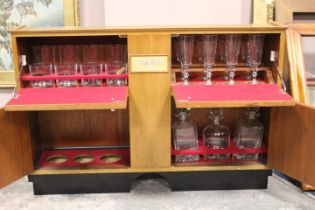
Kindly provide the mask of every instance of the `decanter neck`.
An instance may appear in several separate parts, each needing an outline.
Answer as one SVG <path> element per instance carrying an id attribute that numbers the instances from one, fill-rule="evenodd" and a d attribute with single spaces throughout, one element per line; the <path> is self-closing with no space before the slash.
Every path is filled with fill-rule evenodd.
<path id="1" fill-rule="evenodd" d="M 216 125 L 220 125 L 220 122 L 221 118 L 219 117 L 214 117 L 213 120 L 213 124 Z"/>
<path id="2" fill-rule="evenodd" d="M 178 113 L 178 118 L 180 121 L 184 121 L 187 120 L 188 115 L 187 112 L 183 111 L 182 111 Z"/>
<path id="3" fill-rule="evenodd" d="M 258 113 L 259 109 L 260 108 L 248 108 L 247 112 L 246 113 L 247 117 L 249 120 L 253 120 L 257 119 L 258 115 L 259 117 L 259 111 Z"/>
<path id="4" fill-rule="evenodd" d="M 220 120 L 223 119 L 223 109 L 221 108 L 215 108 L 211 109 L 210 114 L 210 118 L 213 120 L 213 124 L 216 125 L 220 125 Z"/>

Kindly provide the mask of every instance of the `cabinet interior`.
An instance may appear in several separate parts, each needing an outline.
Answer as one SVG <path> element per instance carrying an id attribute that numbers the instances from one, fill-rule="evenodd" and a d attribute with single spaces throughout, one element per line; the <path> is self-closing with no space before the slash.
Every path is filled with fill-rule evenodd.
<path id="1" fill-rule="evenodd" d="M 127 40 L 126 36 L 110 35 L 103 35 L 85 36 L 59 36 L 37 37 L 16 37 L 18 55 L 25 55 L 27 60 L 27 64 L 34 63 L 32 48 L 35 46 L 54 46 L 52 47 L 63 45 L 72 45 L 76 47 L 79 47 L 83 45 L 94 45 L 103 46 L 101 54 L 101 63 L 111 63 L 111 51 L 110 47 L 113 45 L 125 45 L 127 50 Z M 78 63 L 83 63 L 84 56 L 81 49 L 78 53 L 79 59 Z M 54 51 L 54 61 L 51 63 L 56 63 L 59 55 L 56 49 Z M 29 87 L 29 81 L 22 81 L 22 87 Z M 27 67 L 25 73 L 29 73 Z"/>
<path id="2" fill-rule="evenodd" d="M 39 164 L 42 154 L 46 151 L 56 151 L 55 157 L 56 156 L 60 155 L 60 151 L 72 151 L 85 149 L 86 150 L 91 150 L 91 154 L 93 157 L 93 151 L 104 149 L 104 154 L 113 152 L 106 152 L 106 149 L 113 149 L 118 151 L 123 150 L 129 154 L 129 118 L 128 109 L 125 110 L 118 110 L 114 111 L 106 110 L 67 111 L 50 111 L 30 112 L 29 115 L 31 129 L 33 150 L 33 155 L 34 165 L 36 169 L 40 169 L 44 167 Z M 92 164 L 77 164 L 77 166 L 73 166 L 73 168 L 83 167 L 90 168 L 96 167 Z M 63 167 L 59 167 L 58 164 L 50 164 L 51 167 L 58 169 L 65 168 Z M 104 164 L 102 167 L 117 167 L 115 164 L 109 165 Z M 124 167 L 128 166 L 129 160 L 125 160 L 127 164 Z"/>
<path id="3" fill-rule="evenodd" d="M 256 161 L 238 161 L 234 160 L 222 161 L 203 161 L 203 154 L 201 154 L 201 160 L 196 162 L 176 163 L 174 160 L 174 154 L 172 160 L 173 165 L 178 166 L 194 166 L 194 165 L 198 166 L 225 165 L 239 165 L 254 164 L 259 163 L 266 164 L 267 158 L 267 153 L 263 154 L 260 154 L 260 158 Z M 231 141 L 233 141 L 237 123 L 240 120 L 246 118 L 245 114 L 246 108 L 224 108 L 223 110 L 224 118 L 219 123 L 226 126 L 230 129 L 231 135 Z M 203 138 L 203 129 L 208 125 L 213 123 L 209 116 L 211 108 L 193 108 L 189 110 L 190 115 L 190 119 L 196 124 L 198 137 L 199 140 Z M 259 115 L 258 120 L 264 125 L 264 132 L 262 142 L 264 146 L 268 147 L 268 143 L 270 116 L 270 108 L 266 107 L 259 108 L 260 117 Z M 173 99 L 172 101 L 172 128 L 174 122 L 176 118 L 175 114 L 177 110 Z M 174 147 L 174 137 L 172 132 L 172 147 Z M 199 142 L 199 147 L 201 146 Z"/>
<path id="4" fill-rule="evenodd" d="M 260 33 L 264 35 L 264 41 L 262 58 L 259 67 L 258 79 L 262 80 L 268 83 L 275 83 L 277 80 L 277 72 L 274 68 L 273 64 L 270 60 L 270 55 L 271 51 L 275 51 L 275 58 L 277 63 L 279 60 L 280 38 L 280 34 L 274 34 Z M 190 73 L 190 81 L 201 81 L 204 75 L 204 71 L 202 57 L 202 34 L 195 34 L 194 45 L 192 56 L 192 64 L 189 69 Z M 224 34 L 218 34 L 218 38 L 216 51 L 215 62 L 214 66 L 212 67 L 213 75 L 213 80 L 216 80 L 216 77 L 220 77 L 227 74 L 227 68 L 225 64 L 223 59 L 224 55 Z M 250 73 L 251 70 L 250 67 L 246 66 L 246 62 L 244 54 L 245 37 L 250 34 L 242 34 L 242 40 L 239 57 L 238 64 L 235 69 L 236 73 L 236 77 L 242 78 Z M 173 81 L 181 81 L 181 70 L 180 63 L 176 57 L 176 52 L 175 41 L 179 36 L 174 34 L 171 39 L 172 45 L 172 54 L 171 58 L 173 77 Z"/>

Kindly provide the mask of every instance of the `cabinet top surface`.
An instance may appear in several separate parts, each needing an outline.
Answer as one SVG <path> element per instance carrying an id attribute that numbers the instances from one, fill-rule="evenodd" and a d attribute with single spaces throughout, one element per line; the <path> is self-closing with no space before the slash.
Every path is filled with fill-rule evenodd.
<path id="1" fill-rule="evenodd" d="M 93 34 L 98 35 L 110 33 L 122 34 L 137 33 L 146 33 L 150 32 L 159 33 L 203 33 L 207 32 L 212 33 L 253 33 L 257 32 L 272 33 L 278 33 L 288 28 L 285 26 L 281 26 L 269 24 L 263 25 L 200 25 L 188 26 L 190 25 L 182 26 L 145 26 L 135 27 L 137 26 L 129 27 L 105 27 L 101 28 L 79 27 L 65 27 L 43 28 L 29 28 L 25 27 L 17 28 L 10 30 L 10 34 L 18 36 L 31 35 L 60 34 L 62 35 L 73 34 Z"/>

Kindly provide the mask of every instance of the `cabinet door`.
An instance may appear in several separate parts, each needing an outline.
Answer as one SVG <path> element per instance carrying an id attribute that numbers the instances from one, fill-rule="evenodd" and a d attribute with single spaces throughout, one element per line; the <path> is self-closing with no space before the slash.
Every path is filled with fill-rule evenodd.
<path id="1" fill-rule="evenodd" d="M 2 109 L 0 109 L 0 188 L 5 186 L 25 175 L 32 170 L 32 155 L 30 133 L 29 129 L 27 113 L 21 112 L 6 112 Z"/>
<path id="2" fill-rule="evenodd" d="M 269 132 L 269 137 L 268 166 L 278 170 L 285 174 L 302 182 L 310 185 L 315 186 L 315 112 L 315 108 L 301 104 L 297 104 L 293 107 L 272 108 L 271 113 Z"/>

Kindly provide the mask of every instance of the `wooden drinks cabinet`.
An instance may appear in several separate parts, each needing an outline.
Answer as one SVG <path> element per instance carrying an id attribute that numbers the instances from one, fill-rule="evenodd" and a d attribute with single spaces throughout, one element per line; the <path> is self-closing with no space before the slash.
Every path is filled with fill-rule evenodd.
<path id="1" fill-rule="evenodd" d="M 79 28 L 45 29 L 20 29 L 12 31 L 12 42 L 16 77 L 19 78 L 20 55 L 26 55 L 28 64 L 32 62 L 32 46 L 65 44 L 80 45 L 88 44 L 101 45 L 121 44 L 127 46 L 128 58 L 128 75 L 118 75 L 119 78 L 128 78 L 128 85 L 120 86 L 107 86 L 105 83 L 98 87 L 82 87 L 79 82 L 78 87 L 64 88 L 31 88 L 29 83 L 37 79 L 29 75 L 27 66 L 22 70 L 18 87 L 18 94 L 7 103 L 0 113 L 0 187 L 4 186 L 27 174 L 34 187 L 34 194 L 121 192 L 130 191 L 132 184 L 136 179 L 147 176 L 162 177 L 168 182 L 172 190 L 253 189 L 262 189 L 267 187 L 267 179 L 273 168 L 306 183 L 315 185 L 315 165 L 310 161 L 314 155 L 315 142 L 312 137 L 315 118 L 315 110 L 305 105 L 297 103 L 290 95 L 281 89 L 281 80 L 277 73 L 283 74 L 286 44 L 286 27 L 270 25 L 263 26 L 220 26 L 161 28 L 107 28 L 101 29 Z M 199 137 L 201 137 L 202 129 L 208 122 L 209 108 L 224 107 L 224 122 L 233 131 L 236 121 L 241 118 L 246 107 L 261 107 L 261 121 L 265 128 L 262 149 L 242 151 L 231 147 L 227 152 L 236 152 L 261 153 L 261 158 L 257 161 L 238 161 L 232 160 L 221 162 L 200 161 L 188 163 L 174 163 L 174 154 L 190 154 L 191 151 L 174 151 L 172 144 L 172 122 L 177 108 L 191 108 L 191 117 L 197 123 Z M 218 43 L 216 64 L 213 68 L 214 85 L 205 85 L 200 79 L 203 71 L 198 40 L 202 34 L 219 34 L 219 39 L 226 34 L 265 34 L 262 61 L 258 74 L 259 84 L 249 84 L 242 77 L 250 72 L 241 57 L 236 70 L 236 84 L 231 86 L 221 79 L 227 69 L 219 58 L 222 51 Z M 183 34 L 195 34 L 196 38 L 192 65 L 190 69 L 190 81 L 188 85 L 183 85 L 180 80 L 181 70 L 174 54 L 174 43 L 177 36 Z M 199 150 L 194 152 L 202 157 L 206 153 L 214 152 L 204 148 L 201 142 Z M 112 76 L 104 73 L 90 78 L 104 81 Z M 54 74 L 40 79 L 54 80 L 63 78 Z M 70 78 L 80 80 L 85 77 L 78 74 Z M 270 52 L 275 54 L 275 62 L 270 61 Z"/>

